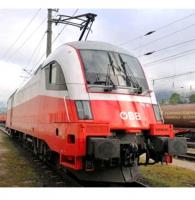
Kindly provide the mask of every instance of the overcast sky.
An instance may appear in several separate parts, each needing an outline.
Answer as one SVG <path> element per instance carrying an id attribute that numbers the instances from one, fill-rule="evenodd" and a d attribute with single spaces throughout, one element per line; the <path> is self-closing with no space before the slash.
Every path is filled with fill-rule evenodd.
<path id="1" fill-rule="evenodd" d="M 139 9 L 79 9 L 77 14 L 89 12 L 95 13 L 98 15 L 94 23 L 88 39 L 108 42 L 125 48 L 139 58 L 147 75 L 151 80 L 178 74 L 195 71 L 195 61 L 194 57 L 195 53 L 195 20 L 195 10 L 179 10 Z M 0 100 L 6 100 L 10 94 L 22 84 L 28 75 L 23 69 L 29 70 L 36 69 L 44 57 L 41 59 L 45 52 L 46 42 L 46 38 L 44 34 L 46 30 L 46 25 L 47 9 L 0 9 L 0 15 L 1 19 L 0 24 L 1 28 L 0 35 Z M 172 88 L 177 91 L 186 90 L 195 90 L 195 72 L 187 75 L 169 79 L 157 80 L 154 83 L 155 90 L 168 89 Z M 71 27 L 66 27 L 62 33 L 53 44 L 53 50 L 58 46 L 63 43 L 77 40 L 80 34 L 79 29 Z M 58 14 L 72 15 L 75 11 L 76 9 L 60 9 Z M 53 26 L 53 38 L 55 38 L 64 25 Z M 32 22 L 23 33 L 21 37 L 19 37 L 21 33 L 35 14 L 36 16 Z M 157 51 L 151 55 L 143 56 L 146 52 Z M 143 36 L 148 32 L 153 30 L 157 31 L 147 36 Z M 172 55 L 177 55 L 178 57 L 173 59 Z M 52 13 L 54 17 L 58 13 Z M 172 60 L 166 61 L 167 57 Z"/>

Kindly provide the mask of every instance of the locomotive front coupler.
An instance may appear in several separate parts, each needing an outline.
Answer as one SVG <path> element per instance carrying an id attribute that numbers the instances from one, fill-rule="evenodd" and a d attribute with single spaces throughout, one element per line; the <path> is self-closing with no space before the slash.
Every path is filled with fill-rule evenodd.
<path id="1" fill-rule="evenodd" d="M 172 138 L 168 137 L 154 136 L 148 136 L 146 140 L 146 163 L 144 164 L 150 164 L 149 161 L 150 158 L 155 161 L 152 164 L 159 162 L 163 163 L 165 161 L 165 157 L 168 156 L 174 156 L 186 154 L 187 150 L 187 143 L 185 138 L 179 137 Z"/>
<path id="2" fill-rule="evenodd" d="M 85 171 L 93 171 L 98 174 L 106 172 L 105 179 L 106 182 L 106 177 L 109 177 L 109 180 L 115 178 L 116 182 L 116 171 L 118 175 L 117 181 L 121 182 L 132 182 L 136 180 L 140 175 L 138 168 L 138 146 L 136 142 L 136 134 L 120 134 L 120 136 L 104 137 L 89 137 L 87 140 L 87 155 L 85 161 Z M 92 176 L 92 173 L 88 174 L 88 175 Z"/>
<path id="3" fill-rule="evenodd" d="M 118 165 L 126 167 L 131 167 L 135 165 L 137 165 L 138 157 L 138 146 L 135 139 L 136 135 L 130 135 L 124 134 L 126 135 L 122 135 L 119 137 L 89 137 L 87 141 L 87 153 L 88 161 L 92 161 L 93 160 L 96 164 L 101 162 L 103 168 L 104 166 L 113 167 L 118 166 Z"/>

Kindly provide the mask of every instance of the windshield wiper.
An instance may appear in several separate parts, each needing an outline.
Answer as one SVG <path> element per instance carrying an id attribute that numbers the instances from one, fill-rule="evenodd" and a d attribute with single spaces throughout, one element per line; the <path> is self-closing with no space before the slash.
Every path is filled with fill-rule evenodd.
<path id="1" fill-rule="evenodd" d="M 111 90 L 116 89 L 116 86 L 113 82 L 111 78 L 110 68 L 112 68 L 113 73 L 115 76 L 114 64 L 113 66 L 113 61 L 109 53 L 108 54 L 109 61 L 106 77 L 105 86 L 108 86 L 103 90 L 106 91 L 113 91 Z"/>
<path id="2" fill-rule="evenodd" d="M 125 75 L 125 78 L 127 86 L 132 86 L 138 90 L 136 91 L 139 95 L 140 94 L 143 92 L 143 89 L 140 85 L 136 79 L 136 78 L 130 68 L 129 69 L 133 78 L 134 79 L 130 78 L 130 74 L 129 76 L 127 69 L 126 71 L 126 64 L 127 64 L 122 58 L 120 54 L 118 54 L 119 56 L 119 60 L 120 60 L 124 75 Z"/>

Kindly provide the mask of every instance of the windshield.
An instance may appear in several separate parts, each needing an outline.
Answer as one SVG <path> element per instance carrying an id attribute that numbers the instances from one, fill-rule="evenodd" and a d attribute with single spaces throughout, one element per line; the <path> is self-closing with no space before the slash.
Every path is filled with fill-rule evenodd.
<path id="1" fill-rule="evenodd" d="M 81 54 L 84 64 L 85 71 L 87 83 L 91 85 L 106 85 L 109 81 L 109 84 L 116 86 L 131 87 L 136 88 L 141 87 L 144 89 L 148 89 L 148 86 L 141 66 L 136 58 L 129 55 L 114 52 L 110 52 L 101 50 L 81 50 Z"/>

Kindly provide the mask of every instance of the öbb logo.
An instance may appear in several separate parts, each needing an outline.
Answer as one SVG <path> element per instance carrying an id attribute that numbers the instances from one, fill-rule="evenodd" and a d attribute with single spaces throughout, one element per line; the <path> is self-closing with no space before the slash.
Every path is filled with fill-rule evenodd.
<path id="1" fill-rule="evenodd" d="M 139 112 L 127 112 L 124 111 L 120 112 L 120 118 L 124 120 L 141 120 L 141 116 Z"/>

